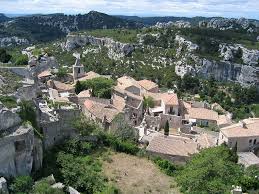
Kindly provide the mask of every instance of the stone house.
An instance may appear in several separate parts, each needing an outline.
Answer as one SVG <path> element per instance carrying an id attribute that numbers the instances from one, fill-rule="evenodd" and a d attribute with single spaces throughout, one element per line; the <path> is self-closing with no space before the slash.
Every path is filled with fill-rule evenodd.
<path id="1" fill-rule="evenodd" d="M 121 89 L 119 90 L 124 90 L 128 92 L 132 93 L 139 96 L 141 95 L 141 87 L 137 81 L 133 78 L 128 76 L 124 76 L 117 79 L 117 85 L 116 87 Z"/>
<path id="2" fill-rule="evenodd" d="M 183 163 L 187 161 L 190 157 L 193 154 L 197 153 L 199 149 L 199 145 L 191 139 L 177 136 L 167 136 L 160 135 L 153 137 L 146 149 L 148 153 L 160 156 L 161 157 L 171 160 L 178 163 Z"/>
<path id="3" fill-rule="evenodd" d="M 255 153 L 258 151 L 259 143 L 259 118 L 250 118 L 239 122 L 239 123 L 226 127 L 220 129 L 219 137 L 218 139 L 218 143 L 221 144 L 225 143 L 231 148 L 236 148 L 238 152 L 243 152 L 254 151 Z"/>
<path id="4" fill-rule="evenodd" d="M 99 101 L 100 102 L 91 99 L 87 99 L 84 103 L 84 105 L 82 108 L 82 110 L 85 116 L 93 120 L 98 123 L 106 130 L 110 130 L 116 128 L 116 121 L 114 121 L 115 117 L 121 112 L 112 105 L 107 103 L 103 103 Z"/>
<path id="5" fill-rule="evenodd" d="M 218 113 L 212 110 L 204 108 L 196 108 L 190 107 L 192 108 L 187 109 L 187 112 L 184 117 L 185 117 L 185 120 L 187 120 L 192 123 L 202 126 L 216 126 L 218 121 L 219 117 Z"/>
<path id="6" fill-rule="evenodd" d="M 151 93 L 149 92 L 143 95 L 146 97 L 150 97 L 154 100 L 155 106 L 154 108 L 150 108 L 150 111 L 152 115 L 157 116 L 160 114 L 167 114 L 180 116 L 180 110 L 179 101 L 177 95 L 178 94 L 168 92 L 162 93 Z"/>
<path id="7" fill-rule="evenodd" d="M 145 80 L 142 80 L 138 81 L 138 83 L 141 87 L 141 93 L 151 92 L 152 93 L 157 93 L 159 92 L 159 88 L 157 84 L 156 83 L 149 80 L 143 79 Z"/>
<path id="8" fill-rule="evenodd" d="M 129 125 L 130 124 L 131 124 L 135 126 L 140 124 L 143 118 L 143 97 L 136 95 L 126 90 L 124 90 L 117 86 L 115 86 L 113 90 L 112 98 L 111 99 L 111 103 L 119 110 L 124 112 L 126 118 L 128 118 Z"/>

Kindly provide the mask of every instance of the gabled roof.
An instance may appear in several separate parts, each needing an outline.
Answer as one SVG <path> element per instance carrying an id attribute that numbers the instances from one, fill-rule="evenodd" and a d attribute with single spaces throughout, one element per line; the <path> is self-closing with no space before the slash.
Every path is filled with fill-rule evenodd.
<path id="1" fill-rule="evenodd" d="M 78 79 L 79 81 L 83 81 L 92 79 L 96 78 L 101 77 L 101 75 L 97 73 L 93 72 L 95 71 L 91 71 L 87 73 L 86 72 L 84 76 Z"/>
<path id="2" fill-rule="evenodd" d="M 169 92 L 163 93 L 153 93 L 149 92 L 143 95 L 146 97 L 151 97 L 156 101 L 164 101 L 162 102 L 166 105 L 176 106 L 180 104 L 179 103 L 178 97 L 176 93 L 167 93 Z"/>
<path id="3" fill-rule="evenodd" d="M 47 71 L 44 71 L 39 74 L 38 75 L 39 80 L 40 78 L 52 76 L 52 74 L 49 70 L 45 70 Z"/>
<path id="4" fill-rule="evenodd" d="M 158 86 L 156 83 L 150 80 L 145 79 L 143 80 L 138 81 L 138 84 L 146 90 L 148 90 L 148 91 L 154 88 L 157 88 Z"/>
<path id="5" fill-rule="evenodd" d="M 194 107 L 187 109 L 187 113 L 186 117 L 188 117 L 190 119 L 195 119 L 208 120 L 217 121 L 219 118 L 218 113 L 212 110 L 204 108 L 192 108 Z"/>
<path id="6" fill-rule="evenodd" d="M 129 76 L 125 76 L 121 77 L 117 79 L 118 85 L 120 88 L 125 89 L 129 87 L 134 86 L 138 88 L 142 88 L 141 87 L 137 81 L 133 78 Z"/>
<path id="7" fill-rule="evenodd" d="M 234 137 L 254 137 L 259 136 L 259 118 L 248 118 L 250 119 L 246 119 L 236 124 L 230 125 L 232 126 L 225 127 L 220 130 L 225 136 L 229 138 Z"/>
<path id="8" fill-rule="evenodd" d="M 98 102 L 92 101 L 94 100 L 87 99 L 84 103 L 85 108 L 96 117 L 101 120 L 105 117 L 106 117 L 108 123 L 111 123 L 115 117 L 117 115 L 121 112 L 111 105 L 103 104 Z"/>
<path id="9" fill-rule="evenodd" d="M 81 91 L 77 96 L 77 97 L 82 98 L 87 97 L 91 97 L 90 91 L 88 90 L 83 90 L 85 91 Z"/>
<path id="10" fill-rule="evenodd" d="M 155 136 L 149 143 L 148 148 L 147 146 L 147 151 L 149 151 L 162 154 L 173 156 L 182 156 L 187 157 L 190 155 L 198 152 L 197 147 L 198 144 L 191 140 L 187 138 L 178 137 L 170 136 L 165 136 L 167 137 L 161 136 Z"/>

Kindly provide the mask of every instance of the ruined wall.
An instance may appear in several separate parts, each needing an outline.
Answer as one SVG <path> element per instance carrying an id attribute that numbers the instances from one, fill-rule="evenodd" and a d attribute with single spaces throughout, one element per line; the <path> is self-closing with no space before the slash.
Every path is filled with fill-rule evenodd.
<path id="1" fill-rule="evenodd" d="M 34 149 L 34 132 L 32 126 L 28 125 L 26 126 L 22 126 L 16 127 L 10 134 L 0 138 L 0 174 L 6 177 L 21 175 L 28 175 L 31 173 L 34 159 L 33 155 L 37 155 L 39 158 L 37 162 L 37 167 L 40 167 L 42 162 L 42 153 Z M 40 143 L 36 145 L 40 148 Z"/>
<path id="2" fill-rule="evenodd" d="M 40 126 L 43 132 L 44 138 L 44 143 L 43 143 L 45 148 L 48 149 L 55 145 L 59 144 L 61 142 L 65 139 L 76 135 L 76 131 L 73 127 L 72 124 L 74 119 L 78 117 L 79 117 L 80 113 L 79 109 L 67 109 L 69 110 L 62 109 L 58 109 L 57 112 L 60 118 L 56 121 L 42 122 L 41 121 Z"/>

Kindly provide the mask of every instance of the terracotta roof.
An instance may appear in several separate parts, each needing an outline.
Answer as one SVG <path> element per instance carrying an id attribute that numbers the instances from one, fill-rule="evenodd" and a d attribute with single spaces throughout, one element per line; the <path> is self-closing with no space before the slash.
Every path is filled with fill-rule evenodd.
<path id="1" fill-rule="evenodd" d="M 141 88 L 141 87 L 137 81 L 133 78 L 128 76 L 124 76 L 122 77 L 121 77 L 117 79 L 118 85 L 119 87 L 123 89 L 127 88 L 131 86 L 135 86 L 136 87 Z"/>
<path id="2" fill-rule="evenodd" d="M 101 75 L 92 71 L 91 71 L 87 73 L 86 72 L 84 76 L 78 79 L 79 81 L 83 81 L 92 79 L 96 78 L 101 77 Z"/>
<path id="3" fill-rule="evenodd" d="M 136 95 L 126 90 L 120 86 L 118 85 L 116 85 L 113 89 L 118 92 L 122 94 L 126 95 L 132 98 L 139 100 L 143 100 L 143 97 L 141 96 Z"/>
<path id="4" fill-rule="evenodd" d="M 236 124 L 230 125 L 232 126 L 225 127 L 220 130 L 225 136 L 229 138 L 234 137 L 248 137 L 259 136 L 259 118 L 248 118 L 250 119 L 246 119 Z"/>
<path id="5" fill-rule="evenodd" d="M 161 95 L 161 99 L 163 100 L 166 105 L 179 105 L 179 103 L 178 99 L 177 94 L 173 93 L 162 93 Z"/>
<path id="6" fill-rule="evenodd" d="M 150 90 L 159 86 L 154 82 L 153 81 L 144 79 L 144 80 L 137 81 L 139 82 L 137 83 L 145 89 L 148 90 Z"/>
<path id="7" fill-rule="evenodd" d="M 190 119 L 197 119 L 208 120 L 217 121 L 219 117 L 217 112 L 215 112 L 215 111 L 204 108 L 190 108 L 187 110 L 187 114 L 186 117 Z"/>
<path id="8" fill-rule="evenodd" d="M 70 91 L 74 89 L 74 87 L 72 85 L 63 83 L 59 81 L 53 81 L 54 87 L 59 91 Z"/>
<path id="9" fill-rule="evenodd" d="M 149 92 L 143 95 L 146 97 L 150 96 L 151 97 L 156 101 L 160 101 L 160 100 L 164 102 L 167 105 L 179 105 L 179 102 L 178 97 L 176 93 L 167 93 L 169 92 L 163 93 L 153 93 Z"/>
<path id="10" fill-rule="evenodd" d="M 51 76 L 52 74 L 49 70 L 45 70 L 47 71 L 44 71 L 39 74 L 38 73 L 38 78 L 41 78 Z"/>
<path id="11" fill-rule="evenodd" d="M 126 103 L 124 98 L 117 95 L 113 95 L 113 100 L 112 98 L 113 103 L 113 106 L 117 108 L 119 111 L 123 111 L 124 107 L 125 109 Z"/>
<path id="12" fill-rule="evenodd" d="M 90 91 L 89 90 L 86 90 L 82 91 L 76 96 L 80 98 L 81 97 L 91 97 Z"/>
<path id="13" fill-rule="evenodd" d="M 107 121 L 108 123 L 112 122 L 116 115 L 117 115 L 121 112 L 111 105 L 108 105 L 93 101 L 89 99 L 84 102 L 84 104 L 85 108 L 96 117 L 100 119 L 101 120 L 106 116 Z"/>
<path id="14" fill-rule="evenodd" d="M 185 157 L 198 152 L 197 147 L 197 143 L 187 138 L 176 137 L 170 136 L 165 137 L 163 136 L 155 136 L 148 145 L 147 150 L 152 152 L 159 153 L 167 155 L 176 156 L 185 156 Z"/>

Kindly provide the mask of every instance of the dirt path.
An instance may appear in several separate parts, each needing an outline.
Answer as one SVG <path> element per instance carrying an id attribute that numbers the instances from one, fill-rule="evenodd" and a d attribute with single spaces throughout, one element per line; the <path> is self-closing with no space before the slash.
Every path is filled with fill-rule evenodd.
<path id="1" fill-rule="evenodd" d="M 110 157 L 112 161 L 104 162 L 104 174 L 108 177 L 110 182 L 116 186 L 124 194 L 146 194 L 144 193 L 179 194 L 180 192 L 176 187 L 172 177 L 170 177 L 164 174 L 150 161 L 146 159 L 128 155 L 120 153 L 113 153 Z"/>

